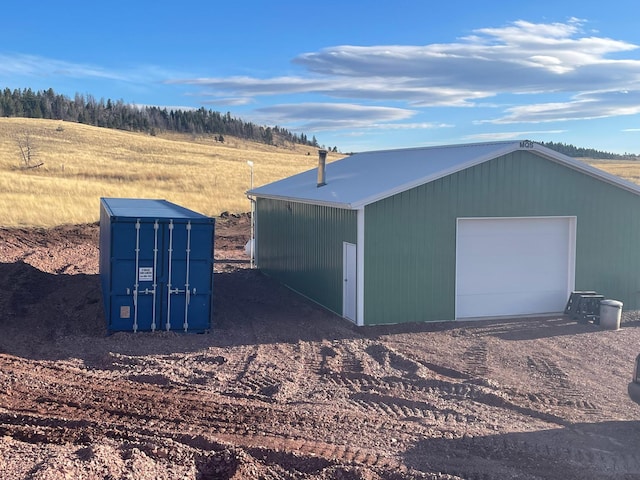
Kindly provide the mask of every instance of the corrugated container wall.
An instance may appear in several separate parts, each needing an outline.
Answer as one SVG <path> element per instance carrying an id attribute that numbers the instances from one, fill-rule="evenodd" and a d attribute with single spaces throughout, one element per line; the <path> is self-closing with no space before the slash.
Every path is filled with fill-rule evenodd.
<path id="1" fill-rule="evenodd" d="M 152 331 L 156 330 L 202 332 L 210 328 L 213 309 L 213 247 L 215 219 L 163 200 L 110 198 L 102 198 L 100 213 L 100 276 L 108 331 Z"/>

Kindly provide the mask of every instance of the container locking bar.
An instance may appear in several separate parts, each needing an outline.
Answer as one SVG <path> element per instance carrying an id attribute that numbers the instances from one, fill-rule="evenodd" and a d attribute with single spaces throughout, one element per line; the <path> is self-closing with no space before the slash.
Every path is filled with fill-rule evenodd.
<path id="1" fill-rule="evenodd" d="M 191 222 L 189 221 L 186 226 L 187 232 L 186 259 L 185 289 L 185 302 L 184 319 L 183 328 L 186 333 L 188 329 L 188 309 L 190 301 L 189 281 L 190 269 L 190 256 L 191 248 L 190 250 L 191 238 Z"/>
<path id="2" fill-rule="evenodd" d="M 154 331 L 156 330 L 156 302 L 157 280 L 157 273 L 158 241 L 158 237 L 159 223 L 157 218 L 154 223 L 154 247 L 153 274 L 152 295 L 153 293 L 152 313 L 152 317 L 151 330 Z"/>
<path id="3" fill-rule="evenodd" d="M 133 327 L 133 332 L 136 333 L 138 328 L 137 318 L 138 312 L 138 299 L 139 277 L 139 254 L 140 250 L 139 246 L 140 238 L 140 219 L 137 219 L 135 226 L 136 232 L 135 264 L 135 279 L 133 295 L 134 312 Z"/>
<path id="4" fill-rule="evenodd" d="M 168 262 L 168 269 L 167 292 L 167 315 L 166 330 L 169 331 L 171 327 L 171 296 L 174 292 L 171 287 L 172 287 L 172 263 L 173 241 L 173 233 L 174 227 L 173 220 L 171 219 L 168 226 L 169 232 Z"/>

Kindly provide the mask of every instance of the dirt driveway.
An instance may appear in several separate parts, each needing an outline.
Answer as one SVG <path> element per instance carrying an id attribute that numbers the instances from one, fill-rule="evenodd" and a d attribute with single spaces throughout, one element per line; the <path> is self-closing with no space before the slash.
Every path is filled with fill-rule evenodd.
<path id="1" fill-rule="evenodd" d="M 607 479 L 640 479 L 640 408 L 627 399 L 626 388 L 635 356 L 640 350 L 640 315 L 626 311 L 620 331 L 606 331 L 562 318 L 531 319 L 357 328 L 300 297 L 249 267 L 242 248 L 249 234 L 247 218 L 229 216 L 217 222 L 214 327 L 209 334 L 139 333 L 106 335 L 98 277 L 98 225 L 80 225 L 51 229 L 0 229 L 0 479 L 316 479 Z"/>

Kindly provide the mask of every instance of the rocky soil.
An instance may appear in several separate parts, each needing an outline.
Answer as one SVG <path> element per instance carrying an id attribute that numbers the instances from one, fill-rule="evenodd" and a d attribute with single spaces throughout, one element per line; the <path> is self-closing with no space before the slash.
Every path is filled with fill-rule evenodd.
<path id="1" fill-rule="evenodd" d="M 106 335 L 98 273 L 98 226 L 92 224 L 43 229 L 0 229 L 0 479 L 415 479 L 640 479 L 640 407 L 628 400 L 626 389 L 636 354 L 640 351 L 640 315 L 624 311 L 622 329 L 613 332 L 562 317 L 357 328 L 250 268 L 243 248 L 249 233 L 247 217 L 226 216 L 217 220 L 213 327 L 208 334 L 146 333 Z"/>

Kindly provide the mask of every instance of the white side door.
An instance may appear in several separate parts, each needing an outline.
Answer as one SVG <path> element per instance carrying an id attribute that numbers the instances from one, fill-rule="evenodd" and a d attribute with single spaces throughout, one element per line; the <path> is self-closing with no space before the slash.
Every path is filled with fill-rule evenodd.
<path id="1" fill-rule="evenodd" d="M 357 318 L 356 314 L 357 284 L 357 249 L 355 244 L 344 242 L 343 245 L 343 317 L 355 322 Z"/>

